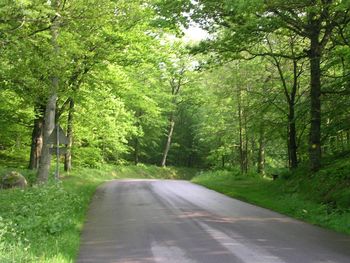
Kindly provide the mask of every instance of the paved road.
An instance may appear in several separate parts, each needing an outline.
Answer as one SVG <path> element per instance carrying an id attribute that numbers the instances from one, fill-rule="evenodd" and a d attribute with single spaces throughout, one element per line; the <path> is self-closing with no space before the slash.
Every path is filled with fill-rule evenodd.
<path id="1" fill-rule="evenodd" d="M 161 262 L 168 263 L 218 263 L 222 262 L 243 263 L 319 263 L 350 262 L 350 236 L 339 234 L 306 224 L 281 215 L 225 196 L 197 185 L 184 181 L 134 180 L 111 181 L 98 189 L 91 205 L 87 220 L 82 236 L 81 247 L 77 262 L 112 263 L 123 262 L 134 263 L 138 262 L 145 263 Z"/>

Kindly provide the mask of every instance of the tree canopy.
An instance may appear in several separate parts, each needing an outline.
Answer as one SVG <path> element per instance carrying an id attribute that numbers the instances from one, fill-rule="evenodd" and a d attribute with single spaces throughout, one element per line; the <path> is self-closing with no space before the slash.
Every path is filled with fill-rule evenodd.
<path id="1" fill-rule="evenodd" d="M 19 158 L 26 161 L 30 169 L 38 169 L 41 182 L 48 181 L 53 144 L 47 141 L 56 126 L 62 126 L 70 142 L 65 146 L 67 152 L 60 157 L 67 171 L 75 165 L 97 167 L 104 163 L 150 163 L 162 166 L 171 165 L 198 167 L 240 167 L 242 174 L 254 170 L 262 174 L 281 168 L 296 169 L 301 162 L 309 162 L 311 171 L 318 171 L 323 163 L 321 157 L 350 151 L 350 88 L 349 1 L 327 0 L 299 1 L 276 1 L 138 0 L 41 1 L 28 0 L 24 1 L 6 1 L 0 5 L 0 153 L 3 158 Z M 199 42 L 188 43 L 182 39 L 184 29 L 194 25 L 206 31 L 208 37 Z"/>

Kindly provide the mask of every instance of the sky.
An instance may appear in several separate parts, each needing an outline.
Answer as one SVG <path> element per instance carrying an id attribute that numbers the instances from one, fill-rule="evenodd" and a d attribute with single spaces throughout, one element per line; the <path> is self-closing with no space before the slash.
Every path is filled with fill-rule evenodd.
<path id="1" fill-rule="evenodd" d="M 208 32 L 202 29 L 197 25 L 191 25 L 188 29 L 184 29 L 185 36 L 183 38 L 185 42 L 198 42 L 205 39 L 210 36 L 209 35 Z"/>

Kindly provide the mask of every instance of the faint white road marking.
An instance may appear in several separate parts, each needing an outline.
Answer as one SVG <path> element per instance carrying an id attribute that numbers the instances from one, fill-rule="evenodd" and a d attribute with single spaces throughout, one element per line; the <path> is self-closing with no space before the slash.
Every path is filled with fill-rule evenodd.
<path id="1" fill-rule="evenodd" d="M 155 261 L 161 263 L 197 263 L 197 261 L 195 261 L 187 257 L 185 252 L 181 249 L 178 247 L 171 245 L 169 246 L 163 243 L 156 242 L 152 242 L 151 248 L 154 258 Z"/>
<path id="2" fill-rule="evenodd" d="M 235 237 L 233 238 L 224 233 L 209 226 L 201 222 L 198 222 L 205 231 L 207 232 L 216 240 L 223 246 L 234 254 L 238 258 L 244 262 L 249 263 L 255 262 L 264 263 L 286 263 L 283 260 L 271 254 L 260 247 L 253 244 L 245 243 L 240 242 L 240 237 L 235 235 Z"/>

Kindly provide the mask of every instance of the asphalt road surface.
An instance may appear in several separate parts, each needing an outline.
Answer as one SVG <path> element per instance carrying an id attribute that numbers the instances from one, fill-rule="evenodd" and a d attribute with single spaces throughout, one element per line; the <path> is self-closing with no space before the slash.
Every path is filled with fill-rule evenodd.
<path id="1" fill-rule="evenodd" d="M 106 183 L 98 189 L 91 204 L 86 223 L 82 234 L 81 247 L 77 262 L 112 263 L 123 262 L 134 263 L 138 262 L 147 263 L 155 262 L 174 263 L 218 263 L 222 262 L 243 263 L 321 263 L 350 262 L 350 236 L 339 234 L 304 223 L 265 209 L 261 208 L 236 200 L 194 184 L 184 181 L 158 180 L 125 180 Z"/>

